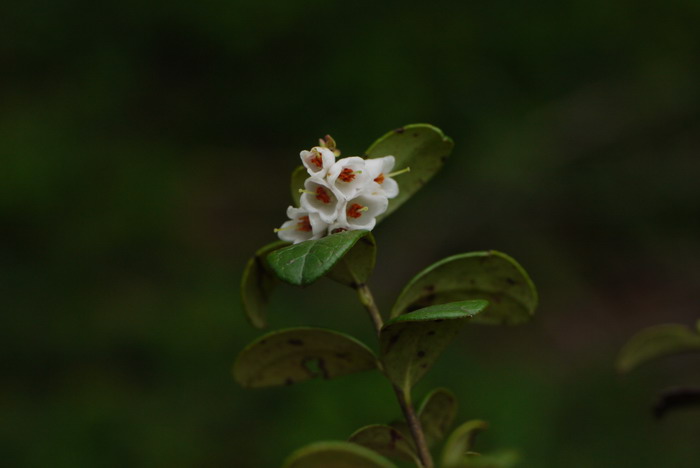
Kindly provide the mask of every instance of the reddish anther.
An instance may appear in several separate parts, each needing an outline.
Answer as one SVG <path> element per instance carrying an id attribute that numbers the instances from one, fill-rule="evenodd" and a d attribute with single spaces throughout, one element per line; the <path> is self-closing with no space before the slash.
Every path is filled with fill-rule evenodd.
<path id="1" fill-rule="evenodd" d="M 323 163 L 321 155 L 317 153 L 315 153 L 309 160 L 309 162 L 319 168 L 319 169 L 323 167 Z"/>
<path id="2" fill-rule="evenodd" d="M 336 228 L 331 231 L 331 234 L 336 234 L 338 233 L 347 231 L 347 229 L 345 228 Z"/>
<path id="3" fill-rule="evenodd" d="M 348 168 L 344 168 L 338 177 L 341 181 L 346 182 L 350 182 L 355 179 L 356 175 L 354 171 L 352 169 Z"/>
<path id="4" fill-rule="evenodd" d="M 310 221 L 309 216 L 303 216 L 297 219 L 300 221 L 297 224 L 297 230 L 306 232 L 310 232 L 312 231 L 312 227 Z"/>
<path id="5" fill-rule="evenodd" d="M 384 182 L 385 178 L 384 174 L 382 172 L 379 176 L 374 179 L 375 182 L 379 184 L 381 184 Z"/>
<path id="6" fill-rule="evenodd" d="M 330 203 L 330 197 L 328 193 L 325 188 L 324 188 L 320 186 L 316 189 L 316 198 L 326 204 Z"/>
<path id="7" fill-rule="evenodd" d="M 347 210 L 347 216 L 353 218 L 358 218 L 362 216 L 362 212 L 365 207 L 357 203 L 353 203 Z"/>

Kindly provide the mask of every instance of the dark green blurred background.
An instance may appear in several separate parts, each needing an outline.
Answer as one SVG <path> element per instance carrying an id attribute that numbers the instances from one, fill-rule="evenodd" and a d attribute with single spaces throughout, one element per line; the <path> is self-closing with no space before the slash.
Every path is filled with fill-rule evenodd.
<path id="1" fill-rule="evenodd" d="M 666 360 L 620 378 L 612 368 L 617 350 L 638 328 L 662 322 L 692 323 L 700 314 L 700 5 L 696 0 L 645 3 L 602 0 L 519 2 L 260 2 L 256 1 L 150 2 L 5 0 L 0 6 L 0 239 L 2 382 L 0 389 L 0 455 L 5 466 L 30 467 L 275 467 L 295 448 L 317 439 L 343 439 L 361 425 L 389 420 L 399 413 L 388 387 L 378 375 L 366 374 L 272 390 L 242 390 L 232 380 L 229 369 L 238 350 L 261 333 L 246 324 L 237 288 L 245 261 L 260 246 L 271 241 L 288 205 L 288 173 L 299 163 L 298 154 L 329 132 L 346 154 L 358 154 L 385 131 L 412 122 L 429 122 L 442 128 L 457 144 L 447 167 L 427 188 L 374 231 L 381 249 L 372 286 L 385 309 L 411 275 L 444 256 L 470 250 L 497 249 L 511 254 L 529 270 L 541 293 L 541 306 L 532 324 L 516 328 L 468 327 L 417 389 L 418 397 L 439 384 L 453 388 L 461 399 L 460 419 L 482 418 L 492 422 L 478 449 L 515 448 L 522 454 L 524 467 L 699 467 L 700 411 L 679 412 L 655 423 L 648 409 L 656 391 L 666 385 L 700 383 L 700 360 L 687 357 Z M 324 280 L 304 290 L 280 287 L 270 309 L 271 327 L 311 324 L 344 330 L 372 343 L 371 325 L 350 291 Z"/>

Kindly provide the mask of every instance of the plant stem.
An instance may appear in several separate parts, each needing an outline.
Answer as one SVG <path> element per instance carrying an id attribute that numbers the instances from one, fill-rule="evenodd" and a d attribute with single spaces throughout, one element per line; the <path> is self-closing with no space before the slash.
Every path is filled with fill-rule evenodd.
<path id="1" fill-rule="evenodd" d="M 378 307 L 377 307 L 372 294 L 367 284 L 361 283 L 356 286 L 356 290 L 360 301 L 367 310 L 374 325 L 375 331 L 379 334 L 383 325 L 383 321 L 380 313 Z"/>
<path id="2" fill-rule="evenodd" d="M 408 424 L 411 434 L 416 446 L 421 464 L 421 468 L 433 468 L 434 466 L 431 454 L 428 448 L 421 424 L 412 405 L 409 393 L 392 384 L 395 393 L 400 406 Z M 379 335 L 383 326 L 383 321 L 370 289 L 365 283 L 356 285 L 356 289 L 359 299 L 368 312 L 378 335 Z"/>
<path id="3" fill-rule="evenodd" d="M 428 448 L 422 427 L 410 400 L 410 395 L 406 393 L 401 389 L 396 386 L 393 386 L 397 398 L 407 422 L 411 433 L 415 443 L 419 458 L 424 468 L 434 468 L 432 457 Z"/>

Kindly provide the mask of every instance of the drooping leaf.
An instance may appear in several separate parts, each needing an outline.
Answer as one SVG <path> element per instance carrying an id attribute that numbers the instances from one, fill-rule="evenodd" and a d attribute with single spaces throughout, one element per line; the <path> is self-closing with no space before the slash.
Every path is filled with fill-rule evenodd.
<path id="1" fill-rule="evenodd" d="M 449 436 L 443 448 L 442 455 L 442 466 L 445 468 L 453 468 L 465 466 L 464 463 L 467 455 L 472 449 L 476 435 L 487 428 L 488 424 L 484 421 L 478 420 L 471 420 L 460 425 Z"/>
<path id="2" fill-rule="evenodd" d="M 372 234 L 368 233 L 367 235 L 359 239 L 349 252 L 343 256 L 329 272 L 327 276 L 331 279 L 347 286 L 353 287 L 366 282 L 374 269 L 376 256 L 376 242 Z"/>
<path id="3" fill-rule="evenodd" d="M 462 463 L 454 466 L 454 468 L 510 468 L 516 465 L 520 458 L 516 451 L 504 451 L 503 452 L 490 454 L 476 454 L 468 455 Z M 451 467 L 445 466 L 444 468 L 453 468 Z"/>
<path id="4" fill-rule="evenodd" d="M 391 317 L 396 317 L 407 312 L 436 304 L 472 299 L 484 299 L 489 301 L 489 309 L 474 318 L 474 323 L 497 324 L 517 324 L 528 320 L 534 312 L 537 302 L 537 295 L 534 285 L 522 267 L 510 257 L 497 251 L 483 251 L 461 254 L 446 258 L 428 267 L 413 278 L 405 287 L 399 296 L 391 312 Z"/>
<path id="5" fill-rule="evenodd" d="M 401 460 L 414 462 L 418 467 L 420 463 L 413 443 L 411 439 L 406 437 L 399 431 L 391 426 L 376 424 L 366 426 L 358 430 L 349 437 L 349 441 L 366 447 L 384 456 Z"/>
<path id="6" fill-rule="evenodd" d="M 338 376 L 376 368 L 377 364 L 376 358 L 369 348 L 351 336 L 330 330 L 307 327 L 300 327 L 271 332 L 259 338 L 246 347 L 238 356 L 233 368 L 235 380 L 244 387 L 253 388 L 288 385 L 318 377 L 328 379 Z"/>
<path id="7" fill-rule="evenodd" d="M 277 241 L 260 248 L 248 262 L 243 273 L 240 289 L 244 312 L 250 323 L 257 328 L 265 328 L 267 325 L 267 317 L 266 308 L 272 293 L 278 281 L 268 265 L 266 258 L 269 253 L 290 244 L 283 241 Z"/>
<path id="8" fill-rule="evenodd" d="M 683 325 L 677 324 L 664 324 L 646 328 L 635 335 L 623 346 L 617 361 L 617 367 L 620 372 L 627 372 L 651 360 L 676 354 L 695 351 L 700 351 L 700 334 Z"/>
<path id="9" fill-rule="evenodd" d="M 427 124 L 411 124 L 389 132 L 374 142 L 366 152 L 367 158 L 377 158 L 389 155 L 394 155 L 396 161 L 394 171 L 410 167 L 410 172 L 399 175 L 396 179 L 399 185 L 399 193 L 397 197 L 390 200 L 387 211 L 378 217 L 378 221 L 386 217 L 404 203 L 434 176 L 443 165 L 453 147 L 453 141 L 438 128 Z"/>
<path id="10" fill-rule="evenodd" d="M 294 205 L 298 207 L 300 202 L 301 194 L 298 189 L 304 189 L 304 183 L 309 176 L 309 175 L 305 167 L 302 165 L 295 168 L 291 175 L 290 186 L 291 194 Z"/>
<path id="11" fill-rule="evenodd" d="M 487 301 L 475 300 L 436 305 L 396 317 L 385 324 L 380 333 L 380 341 L 381 357 L 386 374 L 393 383 L 406 392 L 424 375 L 444 349 L 454 337 L 465 320 L 481 312 L 488 305 Z"/>
<path id="12" fill-rule="evenodd" d="M 452 425 L 457 414 L 458 405 L 456 396 L 450 390 L 443 388 L 439 388 L 434 390 L 426 396 L 418 410 L 418 416 L 422 426 L 428 446 L 431 447 L 441 440 L 445 436 Z"/>
<path id="13" fill-rule="evenodd" d="M 367 448 L 350 442 L 340 441 L 323 441 L 310 444 L 296 451 L 288 457 L 282 468 L 397 468 L 394 464 L 379 454 Z"/>
<path id="14" fill-rule="evenodd" d="M 358 230 L 352 230 L 330 235 L 320 239 L 306 241 L 277 250 L 268 255 L 268 263 L 279 279 L 294 285 L 301 286 L 310 284 L 330 271 L 336 264 L 355 244 L 361 238 L 367 235 L 370 231 Z"/>

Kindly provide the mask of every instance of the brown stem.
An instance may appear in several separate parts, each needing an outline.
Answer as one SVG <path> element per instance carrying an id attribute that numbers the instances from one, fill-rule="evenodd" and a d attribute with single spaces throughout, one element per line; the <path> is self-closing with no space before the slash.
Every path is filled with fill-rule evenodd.
<path id="1" fill-rule="evenodd" d="M 422 427 L 410 400 L 410 395 L 407 395 L 403 390 L 394 385 L 394 390 L 415 443 L 421 463 L 424 468 L 434 468 L 432 457 L 428 448 Z"/>
<path id="2" fill-rule="evenodd" d="M 380 313 L 378 307 L 377 307 L 372 294 L 369 288 L 364 282 L 355 286 L 360 301 L 367 310 L 374 325 L 375 331 L 379 334 L 383 325 L 383 321 Z"/>
<path id="3" fill-rule="evenodd" d="M 393 385 L 394 390 L 399 404 L 405 417 L 418 452 L 421 468 L 434 468 L 433 460 L 427 445 L 423 430 L 411 402 L 410 393 L 404 391 L 397 386 Z M 361 302 L 368 312 L 378 335 L 379 335 L 383 326 L 383 321 L 370 289 L 364 282 L 355 287 Z"/>

